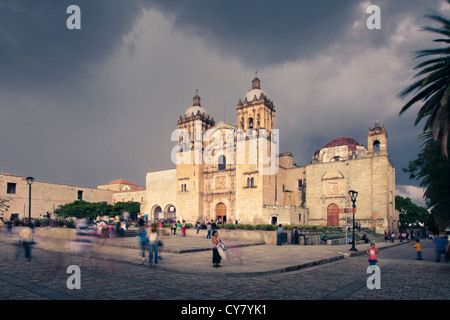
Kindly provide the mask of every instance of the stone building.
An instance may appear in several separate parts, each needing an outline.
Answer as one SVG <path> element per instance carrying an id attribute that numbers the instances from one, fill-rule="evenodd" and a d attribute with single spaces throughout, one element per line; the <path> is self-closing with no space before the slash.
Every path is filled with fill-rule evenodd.
<path id="1" fill-rule="evenodd" d="M 388 156 L 386 128 L 378 123 L 367 130 L 367 148 L 350 137 L 338 137 L 314 153 L 310 164 L 299 166 L 295 164 L 293 154 L 288 152 L 280 153 L 278 149 L 278 130 L 274 127 L 275 105 L 261 88 L 260 80 L 255 76 L 248 92 L 238 102 L 236 108 L 236 124 L 221 122 L 217 124 L 202 105 L 200 96 L 196 94 L 193 99 L 193 104 L 178 118 L 176 131 L 171 138 L 176 143 L 171 155 L 175 168 L 147 173 L 145 187 L 137 186 L 130 181 L 121 179 L 93 188 L 55 184 L 35 181 L 32 186 L 32 217 L 51 212 L 60 205 L 79 200 L 114 203 L 121 201 L 135 201 L 141 203 L 141 212 L 154 219 L 174 219 L 192 222 L 203 220 L 240 221 L 245 224 L 278 224 L 346 226 L 352 217 L 352 205 L 348 193 L 349 189 L 358 191 L 355 219 L 363 226 L 381 232 L 385 230 L 398 230 L 398 213 L 395 209 L 395 170 Z M 7 199 L 10 206 L 8 213 L 28 217 L 28 186 L 24 178 L 6 174 L 0 174 L 0 199 Z"/>
<path id="2" fill-rule="evenodd" d="M 44 215 L 48 212 L 51 213 L 60 205 L 70 203 L 76 200 L 83 200 L 87 202 L 100 202 L 105 201 L 112 204 L 114 191 L 101 189 L 52 183 L 35 180 L 31 186 L 31 217 L 34 218 Z M 25 177 L 16 176 L 11 174 L 0 174 L 0 199 L 6 199 L 9 206 L 8 211 L 2 215 L 8 219 L 10 215 L 14 215 L 19 218 L 29 217 L 29 187 Z"/>
<path id="3" fill-rule="evenodd" d="M 70 203 L 77 200 L 83 200 L 87 202 L 105 202 L 112 204 L 119 202 L 126 202 L 131 201 L 143 203 L 145 195 L 145 187 L 135 185 L 133 182 L 123 179 L 113 180 L 108 185 L 102 185 L 95 188 L 58 184 L 35 180 L 31 186 L 31 217 L 36 218 L 47 213 L 53 213 L 58 206 Z M 26 181 L 26 177 L 21 177 L 10 174 L 0 174 L 0 199 L 7 199 L 6 204 L 10 207 L 3 214 L 4 218 L 8 218 L 13 215 L 19 218 L 29 217 L 29 186 Z"/>
<path id="4" fill-rule="evenodd" d="M 147 173 L 145 196 L 142 211 L 157 219 L 174 218 L 191 222 L 202 220 L 240 221 L 247 224 L 266 224 L 271 223 L 311 225 L 325 225 L 346 226 L 352 205 L 348 193 L 351 188 L 358 191 L 356 218 L 358 222 L 379 232 L 397 229 L 398 215 L 395 210 L 395 170 L 389 159 L 387 151 L 387 131 L 377 123 L 367 133 L 367 148 L 351 138 L 343 137 L 335 139 L 314 154 L 311 163 L 305 166 L 295 166 L 292 153 L 278 153 L 277 131 L 274 127 L 275 105 L 261 88 L 260 81 L 256 76 L 252 82 L 252 87 L 238 103 L 236 109 L 237 125 L 221 122 L 217 124 L 202 105 L 198 93 L 194 96 L 193 103 L 177 120 L 178 131 L 173 140 L 178 142 L 172 151 L 173 169 Z"/>

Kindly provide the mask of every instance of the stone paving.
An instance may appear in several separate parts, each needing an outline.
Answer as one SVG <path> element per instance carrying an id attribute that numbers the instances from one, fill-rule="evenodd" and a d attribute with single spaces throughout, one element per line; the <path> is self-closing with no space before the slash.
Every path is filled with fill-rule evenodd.
<path id="1" fill-rule="evenodd" d="M 150 268 L 147 261 L 142 266 L 137 238 L 107 239 L 103 245 L 94 242 L 91 247 L 92 252 L 91 266 L 75 252 L 72 242 L 45 238 L 37 238 L 32 261 L 28 262 L 21 256 L 14 260 L 17 235 L 7 238 L 0 234 L 0 300 L 73 300 L 148 300 L 191 301 L 250 301 L 348 300 L 450 300 L 450 263 L 434 263 L 434 253 L 432 241 L 423 241 L 424 261 L 416 261 L 414 250 L 409 242 L 400 243 L 378 242 L 376 246 L 380 249 L 378 265 L 381 269 L 381 290 L 368 290 L 366 283 L 367 256 L 363 253 L 368 245 L 357 245 L 358 252 L 352 256 L 347 253 L 350 247 L 325 245 L 303 246 L 290 245 L 274 246 L 249 242 L 225 241 L 230 248 L 230 260 L 222 263 L 223 267 L 216 269 L 211 266 L 210 240 L 200 238 L 164 237 L 165 251 L 158 266 Z M 69 275 L 66 271 L 68 265 L 79 265 L 82 272 L 82 290 L 71 290 L 65 285 Z"/>

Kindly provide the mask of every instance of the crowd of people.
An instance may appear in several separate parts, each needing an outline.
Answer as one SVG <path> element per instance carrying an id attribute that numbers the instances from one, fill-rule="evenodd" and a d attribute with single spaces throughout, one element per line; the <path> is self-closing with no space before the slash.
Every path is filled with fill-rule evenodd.
<path id="1" fill-rule="evenodd" d="M 157 220 L 149 221 L 147 216 L 139 215 L 136 224 L 137 228 L 136 235 L 140 243 L 142 263 L 144 264 L 148 251 L 148 262 L 151 267 L 161 259 L 161 249 L 164 245 L 163 239 L 164 235 L 164 227 L 170 226 L 170 235 L 178 237 L 186 237 L 187 224 L 185 220 L 178 220 L 172 219 L 171 221 Z M 100 217 L 76 220 L 77 234 L 76 240 L 79 253 L 86 255 L 92 239 L 96 237 L 99 244 L 103 245 L 106 238 L 120 237 L 124 236 L 125 231 L 129 229 L 130 224 L 136 221 L 131 221 L 128 213 L 124 211 L 122 215 L 111 218 Z M 206 239 L 211 239 L 212 253 L 212 265 L 216 268 L 220 267 L 221 260 L 227 258 L 227 251 L 225 245 L 218 235 L 218 225 L 223 223 L 220 219 L 215 220 L 197 220 L 193 225 L 197 234 L 202 230 L 206 230 Z M 31 252 L 35 223 L 34 219 L 25 218 L 22 222 L 22 227 L 19 233 L 19 243 L 22 248 L 26 259 L 31 261 Z M 422 253 L 422 248 L 419 237 L 413 237 L 408 233 L 385 231 L 384 236 L 384 242 L 393 242 L 396 238 L 400 241 L 409 240 L 413 241 L 412 248 L 416 249 L 417 254 L 416 259 L 423 260 Z M 429 236 L 435 244 L 435 261 L 440 262 L 443 255 L 445 261 L 450 261 L 450 249 L 448 236 Z M 378 251 L 365 233 L 362 239 L 367 243 L 371 243 L 368 252 L 370 265 L 375 265 L 377 261 L 376 255 Z M 13 226 L 16 224 L 12 215 L 9 219 L 0 218 L 1 222 L 5 225 L 5 237 L 11 236 Z M 298 240 L 300 236 L 304 236 L 294 226 L 291 239 L 293 244 L 299 244 Z M 279 224 L 277 230 L 277 245 L 282 245 L 284 228 Z M 328 240 L 326 234 L 322 233 L 319 239 L 326 244 Z M 39 219 L 51 218 L 43 214 Z M 240 220 L 236 220 L 234 224 L 241 224 Z M 225 223 L 234 223 L 230 221 Z"/>

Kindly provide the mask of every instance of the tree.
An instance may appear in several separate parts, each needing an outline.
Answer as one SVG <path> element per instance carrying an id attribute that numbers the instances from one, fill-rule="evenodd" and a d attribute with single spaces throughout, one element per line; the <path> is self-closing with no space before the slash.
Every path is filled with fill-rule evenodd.
<path id="1" fill-rule="evenodd" d="M 400 213 L 400 220 L 401 228 L 406 228 L 412 223 L 419 222 L 425 225 L 428 225 L 429 217 L 430 219 L 430 214 L 426 208 L 421 207 L 414 203 L 412 201 L 410 198 L 404 198 L 398 195 L 395 198 L 395 207 Z"/>
<path id="2" fill-rule="evenodd" d="M 10 201 L 7 199 L 0 199 L 0 214 L 6 213 L 8 210 L 10 206 L 6 203 Z"/>
<path id="3" fill-rule="evenodd" d="M 428 207 L 431 211 L 433 217 L 433 221 L 439 226 L 444 227 L 450 223 L 450 160 L 442 156 L 442 144 L 438 141 L 434 141 L 431 132 L 426 132 L 419 137 L 424 140 L 423 148 L 416 160 L 409 162 L 409 167 L 402 170 L 410 174 L 410 179 L 419 180 L 419 186 L 425 190 L 424 195 Z"/>
<path id="4" fill-rule="evenodd" d="M 100 215 L 110 215 L 112 211 L 112 206 L 105 202 L 101 202 L 91 203 L 81 200 L 76 200 L 76 201 L 64 205 L 60 205 L 57 209 L 55 209 L 54 213 L 59 216 L 69 217 L 84 218 L 94 218 Z"/>
<path id="5" fill-rule="evenodd" d="M 125 211 L 129 212 L 130 214 L 131 219 L 135 220 L 137 217 L 137 213 L 141 212 L 140 211 L 140 204 L 141 203 L 137 202 L 128 201 L 128 202 L 116 202 L 112 208 L 111 216 L 119 215 L 119 216 Z"/>
<path id="6" fill-rule="evenodd" d="M 421 78 L 402 91 L 398 96 L 402 99 L 413 92 L 418 91 L 411 100 L 406 103 L 400 111 L 400 115 L 417 102 L 422 101 L 423 105 L 419 111 L 416 119 L 414 125 L 416 125 L 423 119 L 427 117 L 424 128 L 424 132 L 431 131 L 435 141 L 441 140 L 443 156 L 448 157 L 448 144 L 450 124 L 450 47 L 420 50 L 415 52 L 415 58 L 428 57 L 432 58 L 418 64 L 414 69 L 423 69 L 414 76 Z M 436 33 L 444 37 L 433 41 L 448 44 L 450 43 L 450 20 L 437 15 L 427 15 L 427 17 L 441 24 L 440 28 L 426 26 L 422 28 L 424 30 Z"/>

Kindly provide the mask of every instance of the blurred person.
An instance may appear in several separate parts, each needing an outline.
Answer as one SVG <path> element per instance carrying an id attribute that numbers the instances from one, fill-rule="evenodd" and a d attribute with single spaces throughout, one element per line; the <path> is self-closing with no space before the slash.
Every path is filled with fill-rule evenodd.
<path id="1" fill-rule="evenodd" d="M 369 255 L 369 265 L 374 268 L 376 266 L 377 260 L 378 249 L 376 248 L 375 247 L 375 243 L 372 242 L 370 245 L 369 249 L 365 252 Z"/>
<path id="2" fill-rule="evenodd" d="M 7 235 L 12 235 L 12 232 L 13 224 L 11 220 L 7 220 L 5 223 L 6 227 L 5 233 L 5 237 L 9 236 Z"/>
<path id="3" fill-rule="evenodd" d="M 172 228 L 171 226 L 173 234 L 175 237 L 176 235 L 176 224 L 175 220 L 172 224 Z"/>
<path id="4" fill-rule="evenodd" d="M 277 245 L 282 245 L 282 239 L 283 229 L 281 224 L 279 224 L 277 230 Z"/>
<path id="5" fill-rule="evenodd" d="M 182 236 L 181 231 L 181 224 L 179 220 L 178 219 L 176 226 L 176 230 L 178 235 L 181 236 Z"/>
<path id="6" fill-rule="evenodd" d="M 298 245 L 299 243 L 299 237 L 300 235 L 298 230 L 297 227 L 293 227 L 292 232 L 291 242 Z"/>
<path id="7" fill-rule="evenodd" d="M 153 264 L 153 258 L 156 265 L 158 262 L 158 252 L 159 238 L 159 234 L 157 231 L 156 225 L 152 224 L 149 231 L 147 232 L 147 236 L 149 240 L 149 263 L 151 267 Z"/>
<path id="8" fill-rule="evenodd" d="M 416 239 L 416 243 L 411 247 L 416 248 L 417 253 L 417 257 L 416 260 L 423 260 L 422 258 L 421 249 L 420 240 L 418 239 Z"/>
<path id="9" fill-rule="evenodd" d="M 206 239 L 211 239 L 212 231 L 212 226 L 210 222 L 208 220 L 207 225 L 207 234 Z"/>
<path id="10" fill-rule="evenodd" d="M 446 253 L 447 240 L 443 237 L 445 236 L 442 236 L 438 238 L 433 240 L 435 244 L 436 262 L 440 262 L 441 258 L 441 255 Z"/>
<path id="11" fill-rule="evenodd" d="M 74 241 L 70 245 L 70 251 L 77 253 L 80 257 L 80 268 L 83 264 L 86 260 L 90 271 L 92 267 L 91 260 L 91 253 L 92 243 L 95 238 L 95 231 L 90 229 L 88 223 L 87 219 L 83 219 L 77 224 L 76 229 L 77 229 L 76 233 L 76 237 Z"/>
<path id="12" fill-rule="evenodd" d="M 19 242 L 22 246 L 24 250 L 24 254 L 26 259 L 28 259 L 28 261 L 31 261 L 31 247 L 33 243 L 33 231 L 29 224 L 30 223 L 26 220 L 25 224 L 24 222 L 24 227 L 20 233 L 19 238 Z"/>
<path id="13" fill-rule="evenodd" d="M 182 225 L 181 225 L 183 237 L 186 237 L 186 224 L 184 219 L 182 222 Z"/>
<path id="14" fill-rule="evenodd" d="M 146 224 L 139 224 L 137 233 L 137 237 L 138 237 L 141 249 L 141 252 L 142 264 L 144 264 L 145 258 L 145 251 L 146 251 L 149 244 L 149 239 L 147 235 L 147 231 L 145 225 Z"/>

